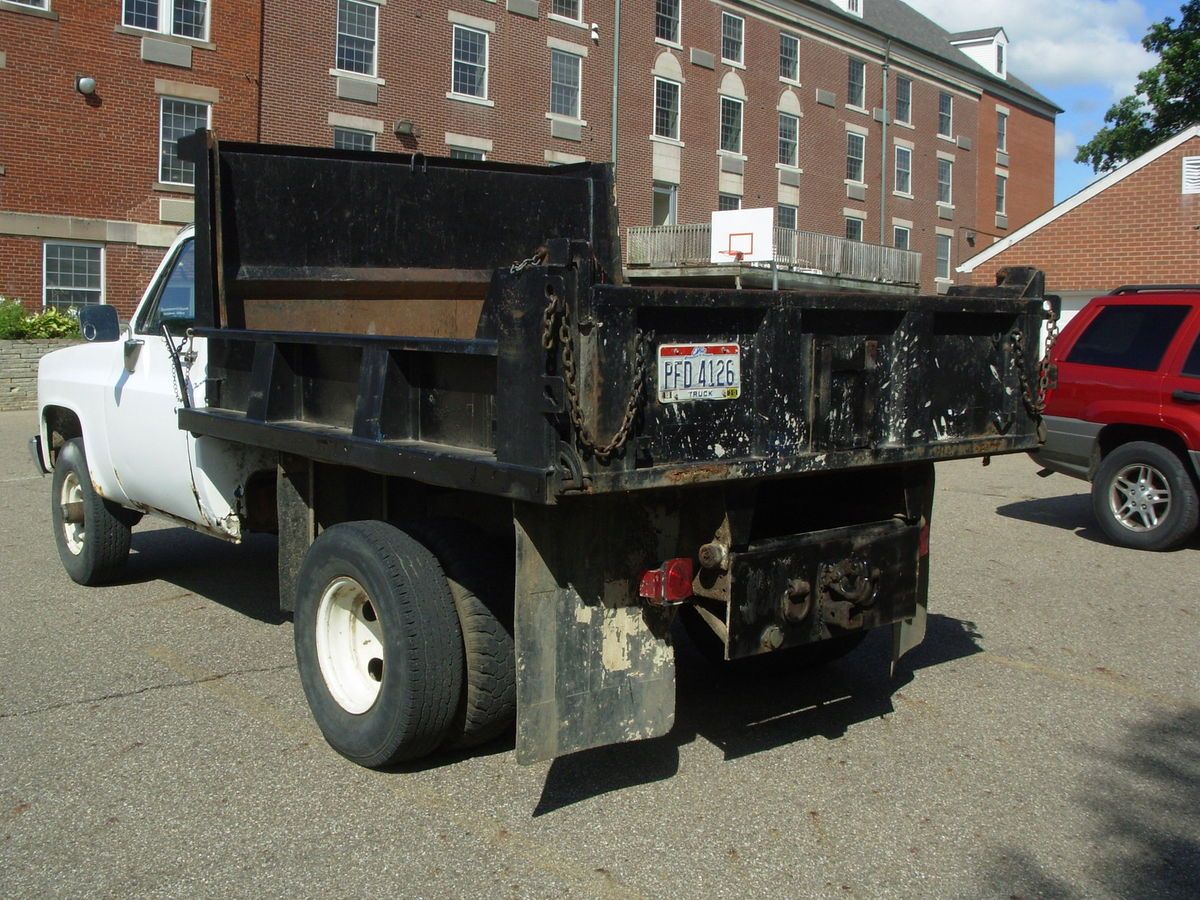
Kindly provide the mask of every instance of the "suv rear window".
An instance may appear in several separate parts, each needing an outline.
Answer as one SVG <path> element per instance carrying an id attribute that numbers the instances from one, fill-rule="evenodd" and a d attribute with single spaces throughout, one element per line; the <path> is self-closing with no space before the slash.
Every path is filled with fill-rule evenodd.
<path id="1" fill-rule="evenodd" d="M 1066 362 L 1155 372 L 1159 365 L 1178 328 L 1190 311 L 1190 307 L 1175 305 L 1141 305 L 1113 306 L 1102 309 L 1073 347 Z"/>

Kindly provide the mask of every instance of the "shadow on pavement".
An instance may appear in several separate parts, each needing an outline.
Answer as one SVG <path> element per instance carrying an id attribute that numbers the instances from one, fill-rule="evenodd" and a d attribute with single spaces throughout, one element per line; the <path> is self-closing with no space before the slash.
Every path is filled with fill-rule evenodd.
<path id="1" fill-rule="evenodd" d="M 1087 780 L 1076 787 L 1076 802 L 1097 821 L 1096 833 L 1089 836 L 1096 853 L 1088 871 L 1098 893 L 1121 897 L 1193 898 L 1200 896 L 1200 706 L 1178 711 L 1159 710 L 1154 716 L 1130 728 L 1120 749 L 1096 748 Z M 997 896 L 1054 897 L 1078 895 L 1024 850 L 1006 850 L 989 868 L 990 883 L 983 893 Z"/>
<path id="2" fill-rule="evenodd" d="M 676 642 L 678 681 L 676 723 L 669 735 L 653 740 L 603 747 L 558 758 L 552 763 L 533 817 L 612 792 L 672 777 L 679 769 L 679 747 L 692 743 L 699 735 L 721 750 L 728 761 L 820 736 L 831 740 L 839 738 L 855 725 L 893 712 L 892 695 L 912 679 L 912 672 L 981 652 L 974 624 L 942 615 L 930 615 L 925 642 L 903 659 L 895 679 L 889 677 L 891 645 L 890 627 L 877 629 L 862 646 L 843 660 L 823 668 L 787 670 L 780 666 L 728 667 L 710 665 L 682 638 Z"/>
<path id="3" fill-rule="evenodd" d="M 1007 518 L 1073 531 L 1078 537 L 1097 543 L 1113 545 L 1097 525 L 1093 516 L 1090 494 L 1085 493 L 1058 497 L 1019 501 L 997 507 L 996 513 Z M 1183 547 L 1200 550 L 1200 530 Z"/>
<path id="4" fill-rule="evenodd" d="M 238 545 L 181 528 L 135 529 L 132 538 L 133 550 L 122 580 L 128 583 L 139 583 L 162 580 L 264 623 L 278 625 L 288 620 L 289 616 L 280 611 L 278 602 L 277 541 L 272 535 L 251 535 Z"/>

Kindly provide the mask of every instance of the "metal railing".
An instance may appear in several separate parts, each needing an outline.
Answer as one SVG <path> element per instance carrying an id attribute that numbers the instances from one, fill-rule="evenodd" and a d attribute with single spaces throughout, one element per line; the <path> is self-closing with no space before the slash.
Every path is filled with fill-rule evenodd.
<path id="1" fill-rule="evenodd" d="M 920 284 L 921 253 L 881 246 L 830 235 L 777 227 L 775 231 L 775 263 L 780 270 L 844 277 L 867 281 L 907 284 Z M 711 224 L 702 223 L 668 226 L 632 226 L 626 229 L 626 264 L 631 267 L 686 268 L 710 266 Z"/>

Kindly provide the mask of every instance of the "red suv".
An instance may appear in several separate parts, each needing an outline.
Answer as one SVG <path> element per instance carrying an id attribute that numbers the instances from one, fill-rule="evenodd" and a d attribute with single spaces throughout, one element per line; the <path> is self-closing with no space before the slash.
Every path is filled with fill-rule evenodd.
<path id="1" fill-rule="evenodd" d="M 1046 398 L 1046 445 L 1031 455 L 1050 472 L 1059 472 L 1092 481 L 1092 509 L 1103 532 L 1116 543 L 1142 550 L 1168 550 L 1187 542 L 1200 520 L 1200 286 L 1128 286 L 1094 299 L 1064 327 L 1051 356 L 1058 378 Z"/>

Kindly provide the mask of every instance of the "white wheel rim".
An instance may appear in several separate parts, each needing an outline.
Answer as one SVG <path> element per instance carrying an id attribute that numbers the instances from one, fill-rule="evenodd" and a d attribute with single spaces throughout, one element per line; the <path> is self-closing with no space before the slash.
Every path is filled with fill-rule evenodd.
<path id="1" fill-rule="evenodd" d="M 1139 463 L 1124 467 L 1113 478 L 1109 487 L 1109 506 L 1115 520 L 1130 531 L 1144 533 L 1156 529 L 1164 522 L 1170 513 L 1172 498 L 1170 486 L 1165 476 L 1153 466 Z"/>
<path id="2" fill-rule="evenodd" d="M 357 715 L 369 710 L 379 695 L 385 663 L 382 628 L 369 594 L 356 580 L 343 576 L 335 579 L 328 584 L 321 598 L 316 615 L 316 649 L 321 672 L 330 694 L 346 712 Z"/>
<path id="3" fill-rule="evenodd" d="M 68 472 L 63 481 L 59 498 L 63 513 L 62 527 L 67 548 L 74 555 L 78 555 L 83 551 L 85 536 L 85 524 L 82 520 L 76 521 L 69 521 L 67 510 L 74 505 L 76 509 L 83 505 L 83 490 L 77 474 L 73 472 Z"/>

